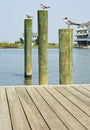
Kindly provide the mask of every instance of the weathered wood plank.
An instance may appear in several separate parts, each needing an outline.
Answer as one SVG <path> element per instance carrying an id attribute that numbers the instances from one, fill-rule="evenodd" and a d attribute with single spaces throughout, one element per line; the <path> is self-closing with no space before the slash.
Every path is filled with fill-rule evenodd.
<path id="1" fill-rule="evenodd" d="M 83 125 L 88 129 L 90 129 L 90 117 L 89 117 L 77 107 L 71 102 L 60 93 L 56 91 L 58 90 L 56 90 L 52 87 L 48 87 L 46 89 L 61 103 L 76 119 L 80 122 L 81 122 L 82 126 Z"/>
<path id="2" fill-rule="evenodd" d="M 49 130 L 48 126 L 47 125 L 39 112 L 35 105 L 33 101 L 26 91 L 25 88 L 16 88 L 18 94 L 21 101 L 22 105 L 27 117 L 32 129 L 33 130 Z"/>
<path id="3" fill-rule="evenodd" d="M 81 85 L 82 87 L 90 91 L 90 84 L 84 84 L 86 85 Z"/>
<path id="4" fill-rule="evenodd" d="M 57 90 L 69 100 L 76 106 L 78 107 L 89 116 L 90 116 L 90 106 L 89 106 L 85 103 L 83 102 L 74 95 L 71 93 L 69 92 L 71 91 L 66 90 L 66 87 L 55 87 L 56 91 Z M 87 108 L 87 109 L 86 110 L 86 108 Z"/>
<path id="5" fill-rule="evenodd" d="M 67 85 L 48 86 L 48 87 L 44 85 L 43 87 L 39 86 L 32 87 L 28 87 L 24 88 L 25 87 L 8 87 L 10 88 L 4 87 L 0 87 L 0 130 L 48 130 L 77 130 L 89 130 L 90 128 L 90 85 L 69 85 L 65 86 Z"/>
<path id="6" fill-rule="evenodd" d="M 12 130 L 10 118 L 9 113 L 7 100 L 5 90 L 5 88 L 0 88 L 0 130 Z"/>
<path id="7" fill-rule="evenodd" d="M 13 130 L 30 130 L 30 128 L 27 121 L 22 108 L 18 98 L 17 94 L 15 90 L 15 88 L 11 87 L 13 88 L 6 88 L 7 92 L 8 100 L 10 109 L 9 107 L 10 111 L 10 113 L 12 121 Z"/>
<path id="8" fill-rule="evenodd" d="M 47 91 L 46 90 L 46 89 L 39 87 L 40 88 L 36 88 L 36 89 L 44 99 L 50 106 L 53 110 L 59 117 L 62 121 L 63 123 L 64 121 L 65 126 L 66 124 L 67 129 L 72 130 L 77 130 L 75 129 L 82 130 L 86 130 L 86 128 L 75 118 L 74 117 L 74 116 L 65 109 L 66 108 L 61 105 L 63 104 L 61 104 Z"/>
<path id="9" fill-rule="evenodd" d="M 84 94 L 77 90 L 72 87 L 67 87 L 65 88 L 76 96 L 81 100 L 86 103 L 86 104 L 90 106 L 90 98 L 84 95 Z"/>
<path id="10" fill-rule="evenodd" d="M 75 87 L 74 85 L 73 88 L 77 90 L 86 96 L 88 96 L 90 99 L 90 91 L 89 91 L 81 86 Z"/>
<path id="11" fill-rule="evenodd" d="M 48 125 L 51 130 L 67 130 L 67 129 L 63 123 L 56 115 L 50 107 L 45 101 L 39 94 L 35 89 L 36 88 L 27 88 L 27 90 L 32 98 L 34 102 L 38 108 L 44 119 L 44 121 L 45 119 Z"/>
<path id="12" fill-rule="evenodd" d="M 86 89 L 90 92 L 90 85 L 82 85 L 82 87 Z"/>

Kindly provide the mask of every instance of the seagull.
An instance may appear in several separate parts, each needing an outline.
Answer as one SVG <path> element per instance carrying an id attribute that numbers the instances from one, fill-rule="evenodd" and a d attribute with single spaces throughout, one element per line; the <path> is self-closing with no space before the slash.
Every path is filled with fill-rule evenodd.
<path id="1" fill-rule="evenodd" d="M 40 5 L 43 10 L 46 9 L 50 8 L 50 6 L 46 6 L 42 4 L 40 4 Z"/>
<path id="2" fill-rule="evenodd" d="M 75 23 L 73 22 L 66 17 L 63 19 L 68 26 L 69 29 L 70 27 L 70 25 L 78 25 L 79 26 L 81 24 Z"/>
<path id="3" fill-rule="evenodd" d="M 27 15 L 26 16 L 28 19 L 32 19 L 34 17 Z"/>

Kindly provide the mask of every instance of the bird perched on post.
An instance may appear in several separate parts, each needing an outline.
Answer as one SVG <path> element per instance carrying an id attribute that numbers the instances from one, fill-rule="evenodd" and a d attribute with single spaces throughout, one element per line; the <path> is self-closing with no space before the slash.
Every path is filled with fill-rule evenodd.
<path id="1" fill-rule="evenodd" d="M 26 14 L 27 19 L 32 19 L 34 17 L 27 15 Z"/>
<path id="2" fill-rule="evenodd" d="M 70 27 L 70 25 L 75 25 L 79 26 L 81 24 L 75 23 L 73 22 L 66 17 L 63 19 L 68 26 L 69 29 Z"/>
<path id="3" fill-rule="evenodd" d="M 40 5 L 43 10 L 46 9 L 50 8 L 50 6 L 46 6 L 42 4 L 40 4 Z"/>

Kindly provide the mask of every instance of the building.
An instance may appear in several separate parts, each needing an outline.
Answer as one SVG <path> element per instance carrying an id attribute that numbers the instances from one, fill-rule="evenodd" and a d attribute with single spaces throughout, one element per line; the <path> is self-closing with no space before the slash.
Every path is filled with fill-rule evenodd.
<path id="1" fill-rule="evenodd" d="M 90 23 L 88 24 L 83 24 L 80 26 L 78 26 L 78 29 L 76 30 L 76 34 L 75 37 L 76 35 L 76 40 L 75 40 L 80 47 L 90 47 Z"/>
<path id="2" fill-rule="evenodd" d="M 38 35 L 37 33 L 32 33 L 32 45 L 36 45 L 37 43 L 36 44 Z"/>

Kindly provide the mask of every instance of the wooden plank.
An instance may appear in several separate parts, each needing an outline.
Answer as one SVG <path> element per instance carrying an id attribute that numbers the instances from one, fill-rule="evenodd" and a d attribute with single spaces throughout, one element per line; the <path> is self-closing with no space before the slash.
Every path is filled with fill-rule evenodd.
<path id="1" fill-rule="evenodd" d="M 71 102 L 56 90 L 52 87 L 46 87 L 46 88 L 59 102 L 60 103 L 75 117 L 78 121 L 88 129 L 90 129 L 90 117 L 89 117 L 77 107 Z"/>
<path id="2" fill-rule="evenodd" d="M 47 86 L 49 87 L 25 88 L 21 88 L 23 87 L 17 88 L 12 88 L 14 87 L 6 88 L 0 88 L 0 130 L 31 130 L 29 129 L 36 130 L 45 130 L 49 129 L 54 130 L 67 130 L 65 129 L 74 130 L 78 129 L 81 130 L 90 129 L 90 85 L 82 85 L 78 87 L 76 86 L 71 86 L 63 87 L 65 86 L 56 87 L 51 86 L 53 87 Z"/>
<path id="3" fill-rule="evenodd" d="M 39 94 L 35 89 L 36 88 L 29 88 L 28 86 L 27 90 L 32 98 L 34 102 L 38 108 L 38 109 L 42 115 L 44 119 L 47 123 L 50 129 L 53 130 L 67 130 L 67 129 L 63 123 L 57 116 L 50 107 L 45 101 Z"/>
<path id="4" fill-rule="evenodd" d="M 6 95 L 5 90 L 5 88 L 0 88 L 0 130 L 12 130 L 10 119 L 8 107 Z"/>
<path id="5" fill-rule="evenodd" d="M 89 116 L 90 116 L 90 106 L 89 106 L 85 103 L 80 100 L 74 95 L 68 91 L 67 92 L 66 87 L 55 87 L 56 91 L 57 90 L 69 100 L 75 105 L 78 107 Z M 87 108 L 87 109 L 86 110 L 86 108 Z"/>
<path id="6" fill-rule="evenodd" d="M 90 90 L 90 85 L 82 85 L 82 87 L 88 90 L 89 92 Z"/>
<path id="7" fill-rule="evenodd" d="M 40 88 L 36 88 L 36 89 L 44 99 L 50 106 L 53 110 L 59 117 L 62 121 L 63 123 L 64 121 L 64 123 L 67 127 L 69 130 L 76 130 L 76 128 L 79 130 L 86 130 L 86 128 L 75 118 L 74 117 L 74 116 L 65 109 L 66 108 L 62 106 L 51 94 L 42 87 L 38 87 Z"/>
<path id="8" fill-rule="evenodd" d="M 16 88 L 18 94 L 21 101 L 22 105 L 27 117 L 32 129 L 33 130 L 49 130 L 49 129 L 41 115 L 35 105 L 33 101 L 26 91 L 25 88 Z"/>
<path id="9" fill-rule="evenodd" d="M 90 98 L 86 96 L 77 90 L 72 87 L 66 87 L 66 89 L 76 96 L 85 103 L 90 106 Z"/>
<path id="10" fill-rule="evenodd" d="M 7 92 L 8 99 L 10 110 L 11 117 L 12 121 L 13 130 L 30 130 L 30 128 L 27 121 L 22 108 L 18 98 L 17 94 L 15 90 L 16 89 L 12 87 L 10 88 L 6 88 Z"/>
<path id="11" fill-rule="evenodd" d="M 89 99 L 90 97 L 90 91 L 89 91 L 81 86 L 75 87 L 74 85 L 73 88 L 77 90 L 86 96 L 88 96 Z"/>

